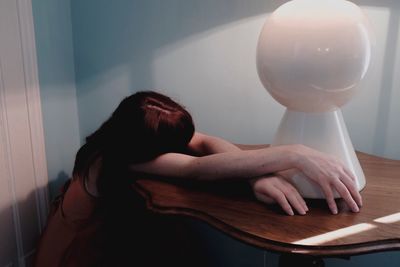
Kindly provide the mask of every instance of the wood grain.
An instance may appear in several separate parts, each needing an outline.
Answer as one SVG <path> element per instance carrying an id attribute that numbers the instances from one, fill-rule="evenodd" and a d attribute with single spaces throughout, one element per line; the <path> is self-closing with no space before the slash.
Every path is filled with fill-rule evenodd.
<path id="1" fill-rule="evenodd" d="M 324 200 L 306 200 L 310 209 L 306 216 L 287 216 L 275 205 L 268 206 L 256 200 L 246 182 L 181 182 L 159 179 L 138 178 L 132 187 L 145 198 L 148 209 L 156 213 L 188 216 L 205 221 L 214 227 L 241 241 L 261 248 L 278 252 L 307 254 L 322 256 L 344 256 L 391 250 L 400 250 L 400 161 L 387 159 L 356 152 L 366 176 L 367 184 L 361 193 L 363 200 L 363 206 L 359 213 L 352 213 L 342 200 L 338 200 L 339 214 L 332 216 Z M 247 149 L 258 148 L 261 146 L 241 146 Z"/>

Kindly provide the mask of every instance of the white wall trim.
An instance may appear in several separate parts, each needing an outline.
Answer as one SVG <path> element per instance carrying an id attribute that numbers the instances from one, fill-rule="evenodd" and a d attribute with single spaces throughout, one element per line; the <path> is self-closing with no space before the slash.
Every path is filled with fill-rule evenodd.
<path id="1" fill-rule="evenodd" d="M 36 187 L 37 185 L 36 196 L 38 205 L 39 217 L 39 224 L 42 229 L 45 225 L 49 207 L 48 184 L 48 176 L 45 149 L 45 142 L 41 107 L 40 90 L 38 76 L 36 48 L 33 17 L 31 0 L 17 0 L 18 14 L 21 38 L 25 80 L 27 104 L 31 136 L 31 140 L 33 155 Z"/>
<path id="2" fill-rule="evenodd" d="M 48 185 L 48 175 L 45 148 L 45 142 L 41 106 L 40 91 L 37 66 L 35 38 L 31 0 L 0 1 L 0 32 L 3 39 L 0 45 L 0 162 L 2 167 L 0 180 L 3 185 L 0 189 L 6 202 L 0 204 L 12 211 L 9 215 L 2 231 L 15 232 L 14 240 L 3 240 L 9 244 L 5 251 L 0 251 L 3 263 L 13 262 L 16 266 L 23 267 L 30 263 L 34 254 L 37 237 L 42 231 L 46 223 L 49 208 Z"/>
<path id="3" fill-rule="evenodd" d="M 5 170 L 4 172 L 8 178 L 8 189 L 10 193 L 12 200 L 12 205 L 14 226 L 16 246 L 18 259 L 23 258 L 23 245 L 21 228 L 19 211 L 17 203 L 17 199 L 15 189 L 15 176 L 13 171 L 12 162 L 13 162 L 12 155 L 11 142 L 10 142 L 8 125 L 7 110 L 5 96 L 5 89 L 2 71 L 2 66 L 0 63 L 0 126 L 2 126 L 0 129 L 0 136 L 2 139 L 1 141 L 3 145 L 2 148 L 4 153 L 5 165 Z M 19 261 L 19 266 L 21 266 L 21 263 Z M 22 266 L 24 266 L 23 262 Z"/>

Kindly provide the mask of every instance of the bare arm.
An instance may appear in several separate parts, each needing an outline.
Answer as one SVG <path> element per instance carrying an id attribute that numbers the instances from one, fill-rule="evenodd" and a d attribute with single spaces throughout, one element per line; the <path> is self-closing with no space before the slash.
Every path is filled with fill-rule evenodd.
<path id="1" fill-rule="evenodd" d="M 308 177 L 319 184 L 325 195 L 329 206 L 333 213 L 337 213 L 337 207 L 333 195 L 333 190 L 337 190 L 352 210 L 357 212 L 362 204 L 361 197 L 355 186 L 355 177 L 340 161 L 330 156 L 301 145 L 292 145 L 272 147 L 248 151 L 242 151 L 232 144 L 220 138 L 208 136 L 196 133 L 189 145 L 189 146 L 198 156 L 205 155 L 208 156 L 196 157 L 180 154 L 171 153 L 162 155 L 155 159 L 146 163 L 131 165 L 132 170 L 152 174 L 168 176 L 180 178 L 191 178 L 201 180 L 211 180 L 233 178 L 240 178 L 244 179 L 254 177 L 258 177 L 295 168 L 302 172 Z M 217 153 L 219 154 L 207 155 L 211 153 Z"/>
<path id="2" fill-rule="evenodd" d="M 253 189 L 258 196 L 262 193 L 274 198 L 287 212 L 289 209 L 289 203 L 285 200 L 283 195 L 285 195 L 287 199 L 301 214 L 308 209 L 305 205 L 299 206 L 297 202 L 303 202 L 299 198 L 299 194 L 292 189 L 296 189 L 286 181 L 280 181 L 284 178 L 291 177 L 293 172 L 301 172 L 311 180 L 319 184 L 325 196 L 332 213 L 337 214 L 337 206 L 333 196 L 333 190 L 336 190 L 354 212 L 358 212 L 359 208 L 362 204 L 362 198 L 356 187 L 354 175 L 345 167 L 341 161 L 333 157 L 301 145 L 289 146 L 294 154 L 294 165 L 289 169 L 275 171 L 273 175 L 274 179 L 269 179 L 262 176 L 261 181 L 254 179 L 252 181 Z M 198 139 L 201 139 L 206 145 L 199 146 L 206 152 L 217 153 L 220 151 L 238 151 L 237 147 L 223 139 L 216 137 L 198 135 Z M 278 188 L 283 194 L 275 194 L 278 192 L 272 190 L 273 187 Z M 293 195 L 296 195 L 299 201 L 293 198 Z M 272 188 L 265 188 L 269 184 Z M 258 186 L 257 185 L 261 184 L 265 187 Z"/>
<path id="3" fill-rule="evenodd" d="M 199 169 L 195 168 L 188 172 L 201 173 L 206 179 L 213 178 L 235 177 L 240 175 L 237 170 L 243 169 L 240 164 L 243 164 L 239 156 L 235 158 L 239 161 L 239 165 L 234 162 L 227 162 L 238 169 L 231 169 L 233 173 L 229 175 L 221 165 L 221 161 L 227 160 L 232 154 L 225 154 L 228 152 L 238 152 L 242 150 L 235 145 L 221 138 L 207 135 L 196 132 L 188 146 L 191 153 L 203 157 L 208 155 L 217 154 L 217 156 L 212 157 L 208 156 L 207 161 L 200 165 Z M 292 207 L 300 214 L 305 214 L 308 209 L 306 203 L 295 188 L 283 178 L 275 175 L 270 176 L 263 173 L 261 177 L 249 180 L 255 196 L 259 200 L 265 203 L 270 204 L 275 202 L 279 204 L 285 212 L 290 215 L 294 214 Z M 167 175 L 172 163 L 175 165 L 173 169 L 175 173 L 169 175 L 184 177 L 188 175 L 184 170 L 184 166 L 194 159 L 181 155 L 171 155 L 156 159 L 159 165 L 165 166 L 165 169 L 156 168 L 159 174 Z M 258 173 L 246 173 L 251 176 L 247 176 L 243 173 L 241 178 L 248 178 Z M 251 152 L 256 159 L 258 154 L 263 153 L 260 151 L 255 152 Z M 245 160 L 248 160 L 248 156 L 240 152 L 240 155 L 246 157 Z M 219 158 L 219 162 L 215 162 L 215 158 Z M 209 173 L 214 169 L 217 173 Z M 212 169 L 208 169 L 212 163 L 213 165 Z M 182 164 L 181 168 L 176 164 Z M 162 165 L 159 161 L 163 161 Z M 172 161 L 168 162 L 169 158 Z M 225 153 L 222 155 L 218 153 Z M 255 170 L 258 168 L 251 168 Z M 186 160 L 190 161 L 185 163 Z M 147 171 L 142 169 L 141 171 Z M 206 168 L 200 167 L 205 166 Z"/>
<path id="4" fill-rule="evenodd" d="M 198 180 L 215 180 L 237 178 L 247 179 L 247 178 L 259 176 L 274 172 L 291 168 L 295 165 L 296 158 L 296 154 L 291 146 L 281 146 L 265 149 L 261 149 L 246 151 L 238 150 L 197 157 L 183 154 L 173 153 L 169 153 L 161 155 L 153 160 L 148 162 L 137 164 L 133 164 L 129 167 L 135 171 L 142 172 L 150 174 L 168 176 L 178 178 L 190 178 Z"/>
<path id="5" fill-rule="evenodd" d="M 251 179 L 249 181 L 254 194 L 257 199 L 267 204 L 278 203 L 285 212 L 290 215 L 294 215 L 294 209 L 300 214 L 304 215 L 308 210 L 306 203 L 294 186 L 278 173 L 275 174 L 267 175 Z M 197 155 L 206 155 L 210 154 L 241 150 L 239 147 L 221 138 L 198 133 L 196 133 L 189 144 L 189 148 Z M 292 170 L 283 171 L 280 173 L 286 173 Z"/>

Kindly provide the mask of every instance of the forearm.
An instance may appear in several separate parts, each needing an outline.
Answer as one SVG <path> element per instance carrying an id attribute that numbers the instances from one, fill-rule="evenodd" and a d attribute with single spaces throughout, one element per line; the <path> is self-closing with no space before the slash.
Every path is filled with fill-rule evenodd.
<path id="1" fill-rule="evenodd" d="M 237 146 L 221 138 L 198 133 L 196 133 L 192 139 L 188 146 L 191 153 L 199 157 L 173 153 L 164 154 L 149 162 L 145 163 L 132 165 L 132 170 L 152 174 L 180 178 L 202 180 L 239 179 L 247 179 L 262 176 L 267 174 L 292 168 L 296 165 L 298 158 L 296 151 L 296 146 L 290 145 L 248 150 L 242 150 Z"/>
<path id="2" fill-rule="evenodd" d="M 292 168 L 296 165 L 296 156 L 291 146 L 280 146 L 254 150 L 243 151 L 236 147 L 231 147 L 232 151 L 225 152 L 201 157 L 195 158 L 188 164 L 186 166 L 184 174 L 197 180 L 207 180 L 232 179 L 248 178 L 261 176 L 270 173 L 277 172 Z"/>
<path id="3" fill-rule="evenodd" d="M 252 177 L 256 177 L 294 167 L 298 159 L 295 146 L 279 146 L 254 150 L 238 150 L 220 153 L 199 157 L 176 153 L 169 153 L 161 155 L 153 160 L 143 163 L 137 163 L 130 166 L 131 170 L 137 172 L 177 178 L 202 180 L 239 179 L 247 179 Z"/>
<path id="4" fill-rule="evenodd" d="M 236 145 L 222 138 L 214 136 L 211 136 L 200 133 L 197 132 L 191 143 L 189 145 L 193 152 L 195 150 L 195 154 L 204 156 L 209 155 L 222 153 L 229 152 L 241 151 L 243 148 Z M 244 150 L 250 150 L 261 149 L 257 146 L 250 146 L 242 145 L 245 146 Z M 270 146 L 268 145 L 264 145 L 263 148 Z M 209 164 L 208 162 L 204 164 Z M 240 168 L 240 166 L 237 167 Z"/>
<path id="5" fill-rule="evenodd" d="M 293 145 L 272 147 L 265 149 L 243 151 L 239 148 L 222 139 L 208 139 L 205 145 L 202 141 L 207 140 L 200 133 L 199 138 L 194 138 L 194 147 L 200 147 L 203 152 L 207 153 L 220 153 L 208 156 L 197 158 L 189 163 L 186 169 L 187 175 L 199 180 L 212 180 L 228 178 L 248 178 L 265 176 L 267 174 L 275 173 L 290 180 L 294 173 L 300 171 L 307 177 L 320 185 L 326 197 L 329 207 L 333 213 L 337 213 L 337 209 L 332 190 L 336 189 L 355 213 L 359 211 L 358 205 L 362 205 L 361 195 L 359 193 L 354 182 L 356 178 L 338 159 L 301 145 Z M 265 181 L 269 182 L 269 180 L 262 179 L 258 181 Z M 230 151 L 222 153 L 224 151 Z"/>

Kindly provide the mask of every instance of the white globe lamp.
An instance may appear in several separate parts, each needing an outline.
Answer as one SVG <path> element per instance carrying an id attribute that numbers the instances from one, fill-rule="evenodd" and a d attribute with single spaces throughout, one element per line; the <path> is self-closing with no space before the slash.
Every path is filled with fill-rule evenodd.
<path id="1" fill-rule="evenodd" d="M 294 144 L 303 144 L 323 152 L 339 157 L 356 176 L 358 190 L 363 189 L 366 183 L 364 174 L 356 155 L 341 114 L 340 107 L 349 101 L 357 91 L 356 86 L 365 75 L 370 62 L 371 52 L 370 29 L 366 17 L 358 6 L 348 1 L 342 0 L 293 0 L 282 5 L 271 14 L 266 21 L 260 34 L 257 49 L 257 69 L 261 82 L 274 99 L 287 108 L 271 145 Z M 300 173 L 292 177 L 293 182 L 303 197 L 310 198 L 325 198 L 319 187 L 314 184 Z M 335 197 L 340 197 L 336 192 Z"/>

